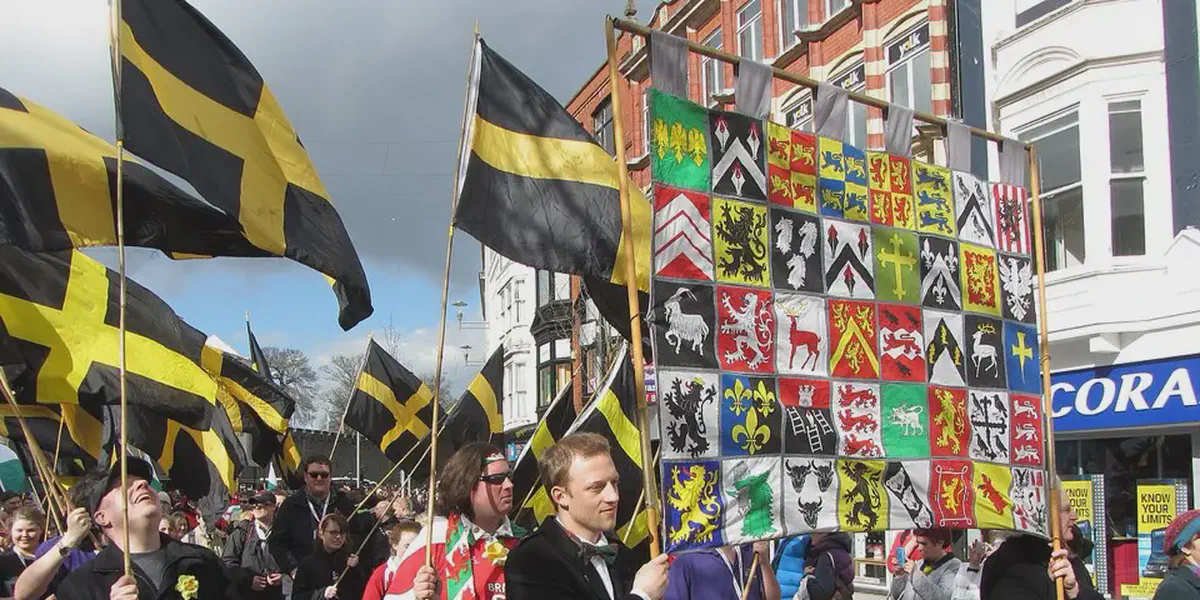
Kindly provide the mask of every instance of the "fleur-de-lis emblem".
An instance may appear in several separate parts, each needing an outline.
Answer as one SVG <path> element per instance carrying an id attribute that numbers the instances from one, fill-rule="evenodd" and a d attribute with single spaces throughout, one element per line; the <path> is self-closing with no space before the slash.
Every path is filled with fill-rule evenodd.
<path id="1" fill-rule="evenodd" d="M 734 426 L 731 431 L 732 438 L 744 450 L 751 454 L 757 453 L 770 440 L 770 428 L 765 424 L 758 424 L 758 411 L 751 408 L 747 413 L 745 423 Z"/>
<path id="2" fill-rule="evenodd" d="M 753 393 L 750 388 L 746 387 L 743 380 L 739 378 L 735 380 L 735 386 L 731 389 L 727 387 L 724 391 L 724 397 L 732 402 L 731 409 L 735 415 L 740 416 L 744 412 L 753 408 L 752 397 Z"/>
<path id="3" fill-rule="evenodd" d="M 754 400 L 760 412 L 765 416 L 769 416 L 775 409 L 775 392 L 767 387 L 765 381 L 759 381 L 757 386 L 754 391 Z"/>

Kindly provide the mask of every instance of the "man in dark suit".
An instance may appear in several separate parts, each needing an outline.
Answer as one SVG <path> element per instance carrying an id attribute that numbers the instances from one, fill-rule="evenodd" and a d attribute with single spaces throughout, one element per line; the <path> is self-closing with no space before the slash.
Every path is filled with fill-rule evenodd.
<path id="1" fill-rule="evenodd" d="M 539 459 L 539 472 L 558 513 L 547 518 L 535 532 L 524 539 L 509 555 L 505 568 L 508 600 L 660 600 L 667 584 L 667 555 L 663 554 L 636 570 L 631 552 L 609 533 L 615 527 L 619 499 L 617 470 L 611 458 L 609 443 L 604 437 L 589 433 L 575 433 L 565 437 L 545 451 Z"/>

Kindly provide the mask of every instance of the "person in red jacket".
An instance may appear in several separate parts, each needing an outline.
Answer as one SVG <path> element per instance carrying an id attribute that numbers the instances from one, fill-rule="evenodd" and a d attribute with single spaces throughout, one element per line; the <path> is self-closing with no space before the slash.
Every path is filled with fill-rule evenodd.
<path id="1" fill-rule="evenodd" d="M 361 600 L 382 600 L 387 593 L 388 588 L 400 565 L 401 560 L 409 546 L 416 538 L 421 529 L 420 523 L 410 519 L 402 519 L 384 523 L 381 527 L 385 530 L 391 546 L 391 553 L 389 558 L 375 569 L 370 578 Z"/>

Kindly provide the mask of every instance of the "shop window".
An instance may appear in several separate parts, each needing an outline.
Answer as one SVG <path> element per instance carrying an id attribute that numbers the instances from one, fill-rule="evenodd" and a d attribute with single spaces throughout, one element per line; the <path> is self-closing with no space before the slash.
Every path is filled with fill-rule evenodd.
<path id="1" fill-rule="evenodd" d="M 723 92 L 725 88 L 724 77 L 724 66 L 722 62 L 708 57 L 702 57 L 701 62 L 702 79 L 704 83 L 703 104 L 708 107 L 713 107 L 716 103 L 713 97 Z M 718 50 L 722 48 L 722 32 L 719 27 L 703 41 L 702 45 Z"/>
<path id="2" fill-rule="evenodd" d="M 1140 100 L 1111 102 L 1108 106 L 1111 178 L 1110 182 L 1112 251 L 1113 256 L 1136 256 L 1145 254 L 1145 226 L 1143 193 L 1144 159 Z"/>
<path id="3" fill-rule="evenodd" d="M 1019 28 L 1057 9 L 1070 3 L 1072 0 L 1017 0 L 1016 5 L 1016 15 L 1015 26 Z"/>
<path id="4" fill-rule="evenodd" d="M 614 154 L 613 120 L 611 99 L 605 99 L 597 108 L 593 113 L 592 117 L 593 121 L 593 135 L 598 143 L 602 147 L 610 154 Z"/>
<path id="5" fill-rule="evenodd" d="M 539 367 L 538 372 L 538 397 L 537 408 L 539 415 L 546 409 L 553 400 L 555 392 L 557 388 L 556 381 L 556 374 L 553 363 Z"/>
<path id="6" fill-rule="evenodd" d="M 1033 142 L 1037 148 L 1043 209 L 1043 232 L 1046 242 L 1045 257 L 1047 270 L 1051 271 L 1080 265 L 1085 261 L 1083 196 L 1082 192 L 1078 118 L 1077 113 L 1072 112 L 1025 132 L 1020 136 L 1023 141 Z"/>
<path id="7" fill-rule="evenodd" d="M 787 50 L 799 42 L 794 32 L 808 27 L 809 5 L 809 0 L 778 0 L 780 31 L 780 42 L 779 47 L 783 50 Z"/>

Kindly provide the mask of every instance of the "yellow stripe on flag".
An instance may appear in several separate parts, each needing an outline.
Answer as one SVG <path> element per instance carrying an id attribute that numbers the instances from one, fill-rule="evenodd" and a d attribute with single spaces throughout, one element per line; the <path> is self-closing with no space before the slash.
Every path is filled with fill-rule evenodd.
<path id="1" fill-rule="evenodd" d="M 647 525 L 647 511 L 644 509 L 637 513 L 631 521 L 619 528 L 616 534 L 625 546 L 629 548 L 635 548 L 645 540 L 650 534 Z"/>
<path id="2" fill-rule="evenodd" d="M 640 433 L 638 429 L 628 418 L 622 410 L 620 401 L 610 388 L 605 393 L 597 405 L 597 409 L 603 414 L 624 453 L 636 464 L 641 465 Z"/>
<path id="3" fill-rule="evenodd" d="M 496 397 L 491 385 L 483 375 L 479 374 L 473 379 L 468 387 L 468 391 L 475 397 L 484 411 L 489 423 L 489 429 L 492 434 L 503 434 L 503 421 L 500 415 Z"/>
<path id="4" fill-rule="evenodd" d="M 539 459 L 543 452 L 555 443 L 553 436 L 544 422 L 541 422 L 535 431 L 529 443 L 535 459 Z"/>

